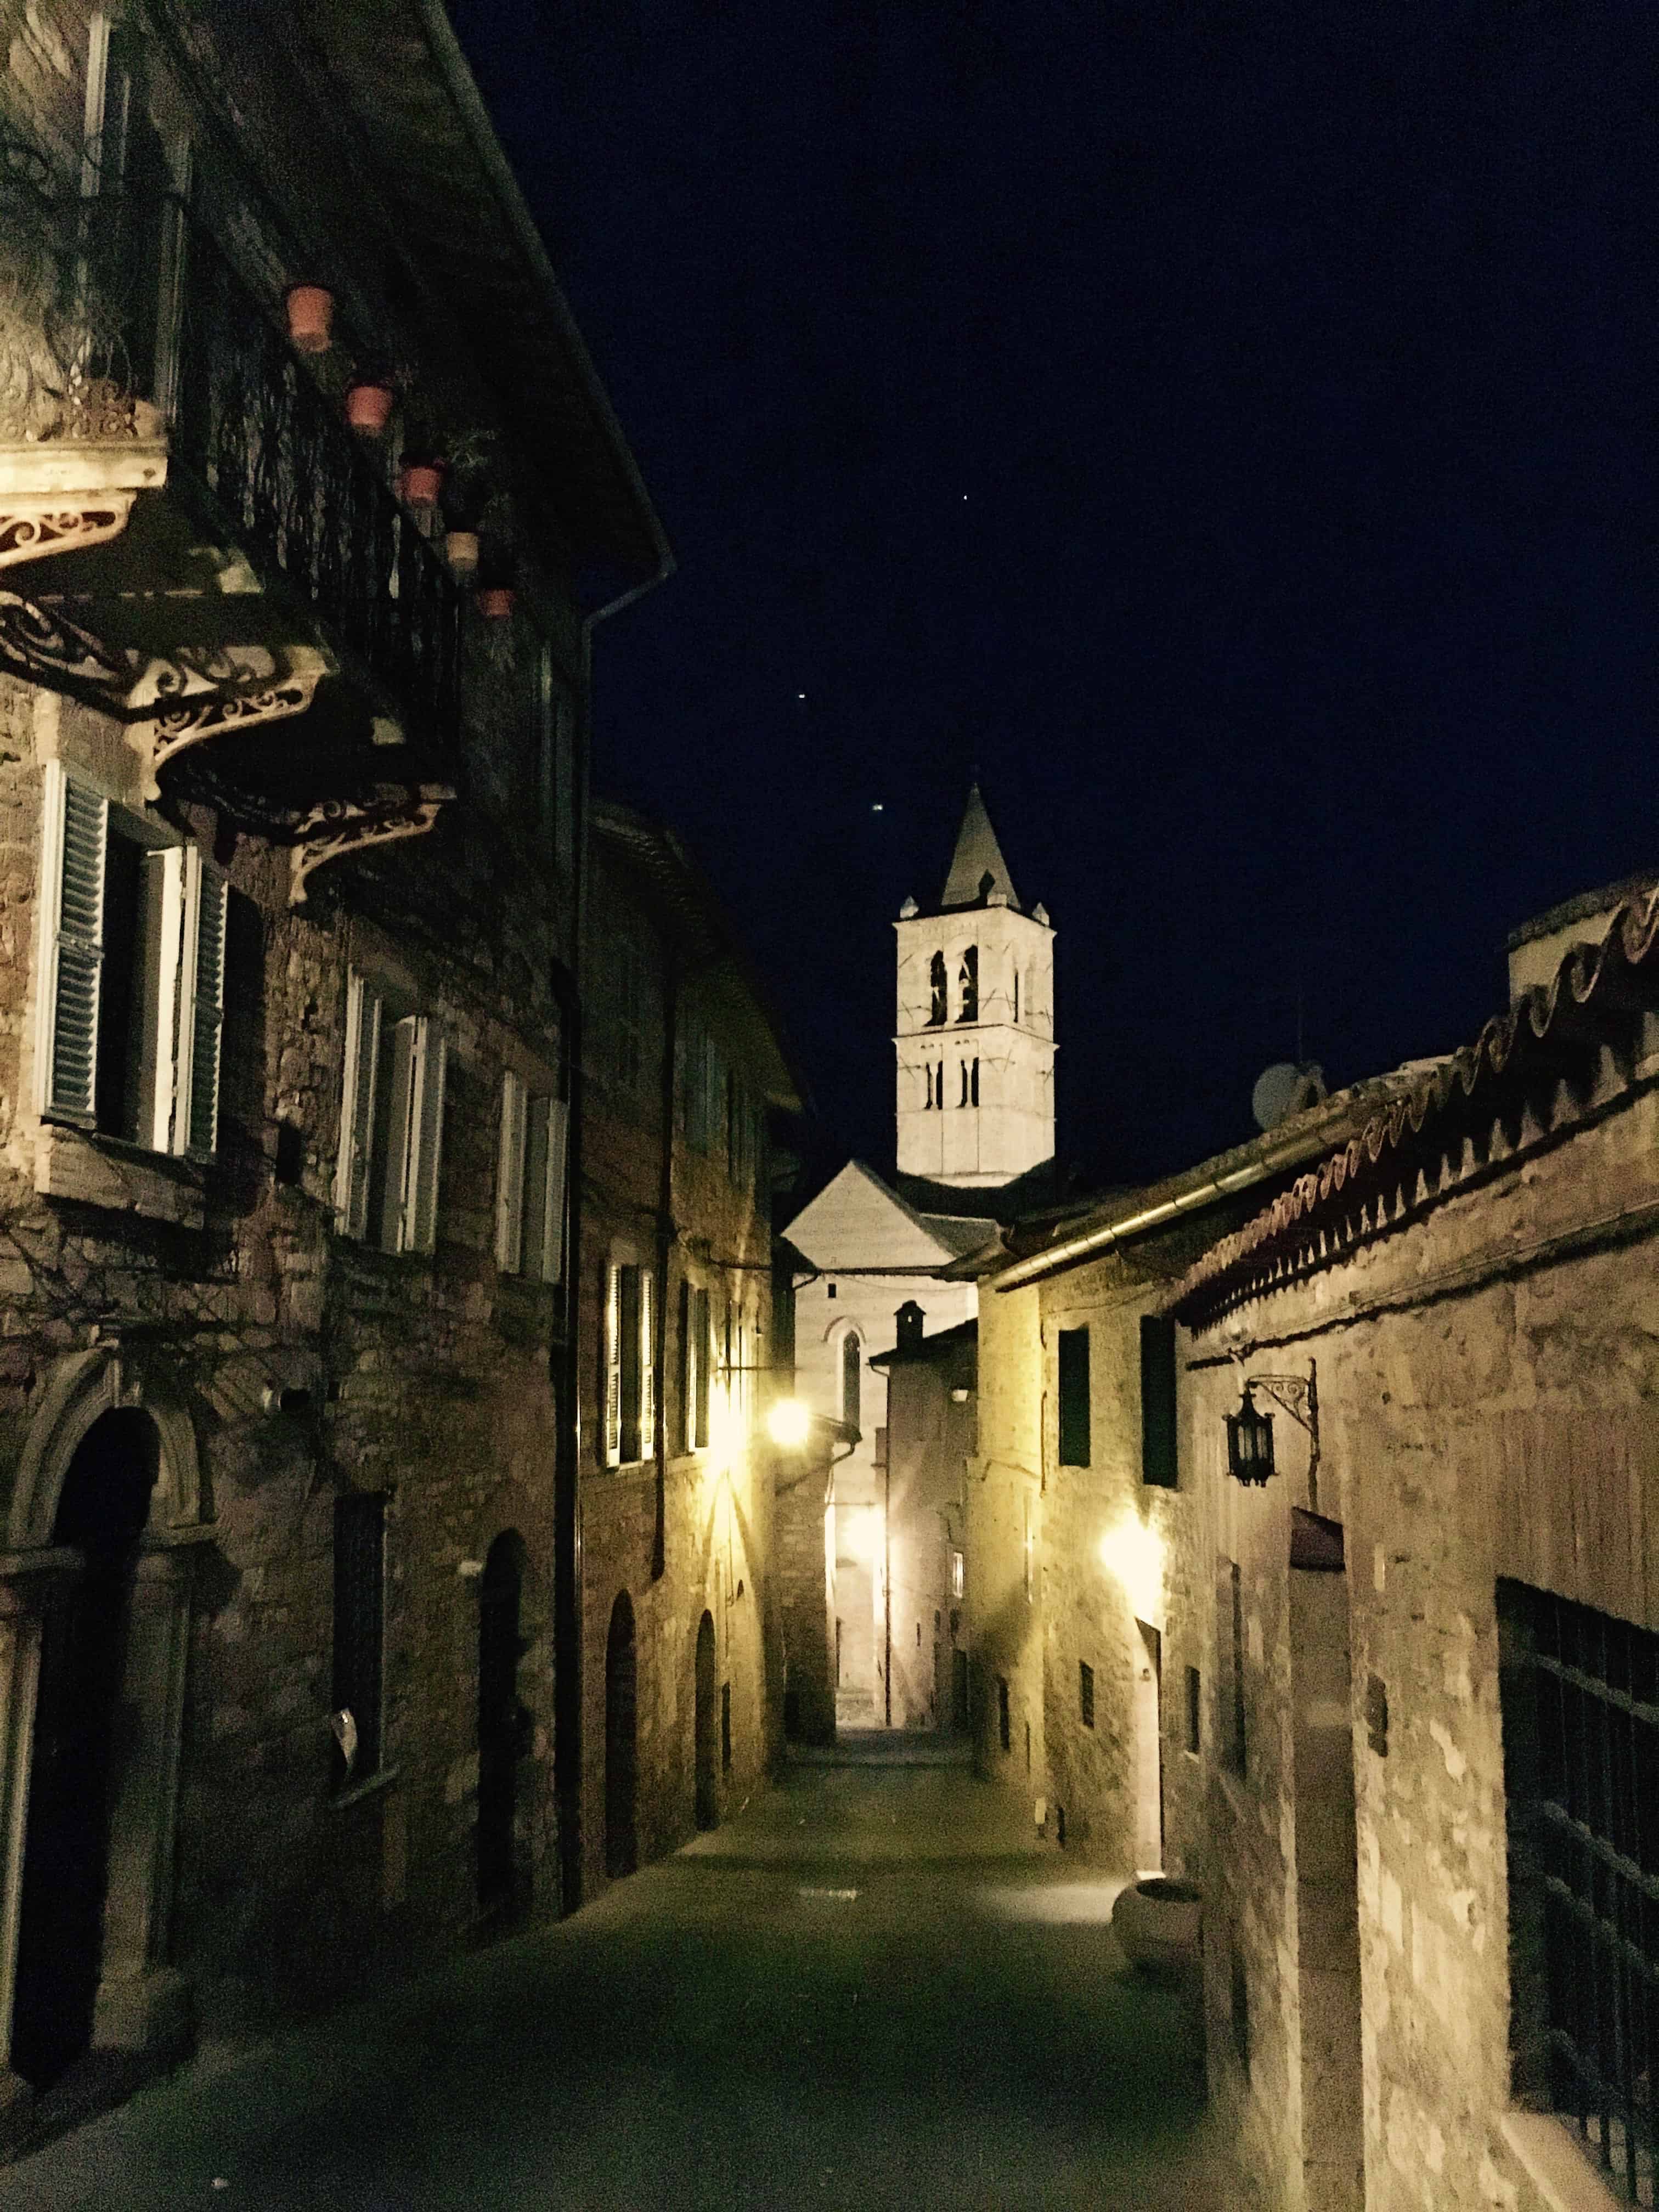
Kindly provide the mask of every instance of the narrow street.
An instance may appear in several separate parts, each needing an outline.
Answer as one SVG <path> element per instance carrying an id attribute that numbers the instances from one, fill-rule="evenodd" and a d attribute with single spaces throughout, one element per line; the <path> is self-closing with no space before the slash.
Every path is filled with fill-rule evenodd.
<path id="1" fill-rule="evenodd" d="M 0 2206 L 131 2212 L 185 2206 L 398 2212 L 475 2207 L 641 2208 L 1213 2208 L 1236 2201 L 1203 2118 L 1200 2072 L 1179 2000 L 1128 1973 L 1108 1925 L 1115 1886 L 1043 1849 L 961 1765 L 884 1758 L 876 1746 L 799 1765 L 726 1826 L 627 1881 L 570 1922 L 505 1944 L 306 2031 L 166 2082 L 0 2174 Z"/>

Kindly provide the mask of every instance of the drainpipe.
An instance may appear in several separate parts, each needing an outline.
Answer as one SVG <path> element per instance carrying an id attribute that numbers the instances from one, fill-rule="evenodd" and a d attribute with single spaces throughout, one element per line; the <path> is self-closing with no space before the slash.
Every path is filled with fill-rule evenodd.
<path id="1" fill-rule="evenodd" d="M 567 1229 L 564 1255 L 565 1305 L 563 1340 L 550 1345 L 550 1378 L 559 1409 L 556 1441 L 554 1522 L 555 1710 L 555 1786 L 559 1847 L 561 1911 L 568 1915 L 581 1903 L 581 1732 L 582 1598 L 579 1485 L 581 1432 L 580 1402 L 580 1333 L 581 1263 L 582 1052 L 580 994 L 571 969 L 556 961 L 551 964 L 552 989 L 560 1009 L 567 1117 L 566 1157 Z"/>

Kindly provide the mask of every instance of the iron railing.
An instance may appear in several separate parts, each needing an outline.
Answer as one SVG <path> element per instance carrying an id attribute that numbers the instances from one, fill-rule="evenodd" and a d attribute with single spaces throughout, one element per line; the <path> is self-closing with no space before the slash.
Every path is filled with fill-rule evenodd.
<path id="1" fill-rule="evenodd" d="M 1542 2062 L 1533 2086 L 1576 2130 L 1610 2184 L 1632 2205 L 1656 2204 L 1656 2078 L 1659 2076 L 1659 1637 L 1613 1617 L 1544 1592 L 1504 1583 L 1499 1591 L 1507 1650 L 1504 1726 L 1511 1835 L 1512 1933 L 1522 1940 L 1515 1962 L 1517 2001 L 1538 2016 L 1517 2021 L 1517 2044 L 1533 2043 Z"/>
<path id="2" fill-rule="evenodd" d="M 29 397 L 44 434 L 99 434 L 83 396 L 89 392 L 117 429 L 130 428 L 132 398 L 149 400 L 169 427 L 171 468 L 197 480 L 219 510 L 228 540 L 246 554 L 267 586 L 282 581 L 313 610 L 330 641 L 370 674 L 414 741 L 439 756 L 453 754 L 460 730 L 460 597 L 452 575 L 331 400 L 301 362 L 270 311 L 255 298 L 215 239 L 178 200 L 109 194 L 51 202 L 36 191 L 32 201 L 49 270 L 42 324 L 58 373 L 46 372 Z"/>

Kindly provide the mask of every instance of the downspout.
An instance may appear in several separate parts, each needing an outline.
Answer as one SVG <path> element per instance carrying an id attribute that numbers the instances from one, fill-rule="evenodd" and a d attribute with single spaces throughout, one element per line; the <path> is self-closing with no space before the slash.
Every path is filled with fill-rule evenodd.
<path id="1" fill-rule="evenodd" d="M 582 1903 L 584 1573 L 580 1503 L 582 1437 L 580 1411 L 582 1249 L 583 1026 L 580 949 L 586 944 L 587 895 L 586 842 L 591 789 L 592 633 L 598 623 L 631 604 L 672 572 L 667 557 L 657 575 L 583 618 L 581 684 L 582 738 L 575 781 L 574 866 L 571 918 L 577 970 L 555 960 L 549 964 L 551 988 L 561 1013 L 567 1115 L 567 1229 L 563 1341 L 550 1345 L 550 1379 L 562 1407 L 556 1431 L 554 1504 L 555 1760 L 562 1911 L 569 1915 Z"/>

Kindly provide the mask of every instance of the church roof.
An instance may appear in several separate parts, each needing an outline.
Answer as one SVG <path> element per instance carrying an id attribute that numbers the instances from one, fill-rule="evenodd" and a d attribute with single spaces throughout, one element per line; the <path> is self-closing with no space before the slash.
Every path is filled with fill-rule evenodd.
<path id="1" fill-rule="evenodd" d="M 976 782 L 971 787 L 941 901 L 945 909 L 981 903 L 989 891 L 1000 890 L 1012 907 L 1019 907 L 1012 879 Z"/>

